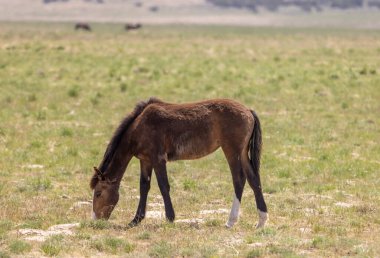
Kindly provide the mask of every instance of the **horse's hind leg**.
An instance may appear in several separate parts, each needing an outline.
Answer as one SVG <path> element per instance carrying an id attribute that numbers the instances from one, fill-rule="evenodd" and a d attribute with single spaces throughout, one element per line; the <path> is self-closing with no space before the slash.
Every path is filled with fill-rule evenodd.
<path id="1" fill-rule="evenodd" d="M 150 189 L 152 170 L 152 168 L 151 164 L 143 161 L 140 161 L 140 167 L 141 171 L 140 178 L 140 199 L 136 214 L 134 218 L 128 225 L 130 227 L 136 226 L 137 225 L 145 218 L 146 206 L 147 199 L 148 193 Z"/>
<path id="2" fill-rule="evenodd" d="M 241 201 L 242 196 L 246 179 L 246 177 L 243 171 L 238 153 L 231 152 L 224 149 L 224 152 L 228 162 L 231 172 L 233 181 L 234 191 L 235 192 L 232 206 L 229 218 L 226 224 L 227 227 L 230 228 L 237 222 L 239 216 L 239 212 Z"/>
<path id="3" fill-rule="evenodd" d="M 168 221 L 173 222 L 175 218 L 175 215 L 170 196 L 170 187 L 167 175 L 166 164 L 162 162 L 155 165 L 154 164 L 154 168 L 156 175 L 160 191 L 163 197 L 165 208 L 166 217 Z"/>
<path id="4" fill-rule="evenodd" d="M 243 156 L 242 154 L 242 164 L 244 173 L 246 176 L 249 184 L 253 190 L 259 215 L 259 221 L 256 227 L 256 228 L 260 228 L 264 226 L 268 218 L 267 212 L 267 208 L 262 191 L 260 179 L 260 175 L 258 173 L 254 173 L 252 166 L 248 157 L 248 154 L 244 154 Z"/>

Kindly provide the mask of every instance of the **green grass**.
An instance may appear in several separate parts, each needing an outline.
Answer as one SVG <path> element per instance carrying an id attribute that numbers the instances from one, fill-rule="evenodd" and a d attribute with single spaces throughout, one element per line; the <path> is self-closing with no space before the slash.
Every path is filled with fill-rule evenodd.
<path id="1" fill-rule="evenodd" d="M 151 238 L 150 233 L 148 232 L 144 232 L 140 234 L 137 236 L 138 239 L 143 240 L 147 240 Z"/>
<path id="2" fill-rule="evenodd" d="M 261 257 L 262 255 L 261 251 L 257 249 L 252 249 L 254 250 L 249 251 L 246 257 L 249 258 Z"/>
<path id="3" fill-rule="evenodd" d="M 152 257 L 160 257 L 158 258 L 171 257 L 173 254 L 173 249 L 171 245 L 165 241 L 160 241 L 152 246 L 149 252 L 149 255 Z"/>
<path id="4" fill-rule="evenodd" d="M 379 253 L 380 231 L 380 184 L 378 178 L 380 159 L 380 108 L 379 31 L 323 29 L 289 29 L 234 27 L 149 26 L 138 32 L 125 34 L 111 24 L 100 25 L 94 33 L 75 33 L 68 24 L 43 25 L 1 23 L 0 31 L 0 257 L 8 257 L 14 254 L 38 256 L 95 256 L 100 255 L 133 256 L 225 256 L 320 257 L 343 256 L 373 257 Z M 233 229 L 224 228 L 229 213 L 201 215 L 202 210 L 230 209 L 233 198 L 231 175 L 221 150 L 200 160 L 172 162 L 168 166 L 172 200 L 178 219 L 203 218 L 205 223 L 173 224 L 147 217 L 139 227 L 127 229 L 127 223 L 133 218 L 138 204 L 139 162 L 135 158 L 127 169 L 120 188 L 120 200 L 109 221 L 90 221 L 91 205 L 75 206 L 76 202 L 92 200 L 89 184 L 93 166 L 97 166 L 101 160 L 108 141 L 119 122 L 141 100 L 147 100 L 151 95 L 170 102 L 186 102 L 219 97 L 232 98 L 257 111 L 263 128 L 262 182 L 270 218 L 266 229 L 255 230 L 257 216 L 253 193 L 247 184 L 244 193 L 239 221 Z M 30 241 L 17 234 L 17 229 L 30 228 L 46 230 L 53 224 L 82 222 L 72 236 L 54 236 L 41 243 Z M 148 210 L 163 211 L 162 199 L 154 176 L 148 200 Z"/>
<path id="5" fill-rule="evenodd" d="M 103 239 L 98 239 L 92 242 L 91 244 L 92 248 L 97 250 L 97 251 L 109 253 L 113 254 L 128 253 L 132 252 L 134 248 L 135 247 L 131 244 L 122 239 L 113 237 L 106 237 Z"/>
<path id="6" fill-rule="evenodd" d="M 4 251 L 0 251 L 0 258 L 7 258 L 11 257 L 8 253 Z"/>
<path id="7" fill-rule="evenodd" d="M 9 248 L 12 253 L 16 254 L 20 254 L 28 252 L 31 250 L 31 244 L 28 243 L 24 241 L 20 240 L 14 240 L 9 244 Z"/>
<path id="8" fill-rule="evenodd" d="M 80 226 L 82 227 L 80 228 L 91 228 L 97 230 L 102 230 L 110 228 L 111 226 L 109 222 L 104 220 L 94 220 L 90 221 L 83 221 Z"/>
<path id="9" fill-rule="evenodd" d="M 40 248 L 43 253 L 48 256 L 56 256 L 61 252 L 64 247 L 64 244 L 62 243 L 64 239 L 63 238 L 61 235 L 57 235 L 51 237 L 44 242 L 43 243 Z"/>

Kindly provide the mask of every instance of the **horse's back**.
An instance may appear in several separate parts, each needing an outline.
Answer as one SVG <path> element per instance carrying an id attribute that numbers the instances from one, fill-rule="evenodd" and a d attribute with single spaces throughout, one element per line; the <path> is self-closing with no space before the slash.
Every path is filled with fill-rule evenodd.
<path id="1" fill-rule="evenodd" d="M 248 118 L 252 117 L 250 110 L 243 105 L 235 101 L 228 99 L 213 99 L 199 102 L 190 103 L 176 104 L 162 102 L 158 102 L 150 104 L 143 112 L 142 116 L 148 116 L 149 118 L 160 119 L 164 121 L 169 120 L 176 120 L 180 122 L 188 120 L 190 121 L 203 120 L 213 116 L 215 120 L 220 115 L 222 119 L 229 118 L 233 119 Z"/>
<path id="2" fill-rule="evenodd" d="M 234 134 L 245 134 L 246 132 L 252 132 L 254 119 L 250 110 L 243 105 L 235 101 L 227 99 L 214 99 L 200 102 L 179 104 L 174 104 L 162 102 L 154 102 L 146 107 L 138 119 L 139 127 L 144 127 L 162 133 L 180 134 L 186 132 L 193 131 L 195 134 L 202 130 L 202 134 L 212 133 L 215 138 L 234 136 Z"/>
<path id="3" fill-rule="evenodd" d="M 140 139 L 140 149 L 152 144 L 163 147 L 168 160 L 185 159 L 195 159 L 206 155 L 214 151 L 221 146 L 236 146 L 235 149 L 241 149 L 247 145 L 253 128 L 253 118 L 249 109 L 237 102 L 226 99 L 215 99 L 195 103 L 175 104 L 160 102 L 151 103 L 146 107 L 142 113 L 136 120 L 134 137 Z"/>

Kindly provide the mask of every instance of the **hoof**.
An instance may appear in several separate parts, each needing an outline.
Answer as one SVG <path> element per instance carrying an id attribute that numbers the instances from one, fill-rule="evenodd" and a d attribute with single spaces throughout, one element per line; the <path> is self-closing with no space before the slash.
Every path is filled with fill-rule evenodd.
<path id="1" fill-rule="evenodd" d="M 225 226 L 228 228 L 232 228 L 234 225 L 238 220 L 237 216 L 236 218 L 231 218 L 226 222 Z"/>
<path id="2" fill-rule="evenodd" d="M 144 216 L 137 216 L 128 224 L 128 228 L 136 227 L 139 223 L 143 220 Z"/>
<path id="3" fill-rule="evenodd" d="M 173 223 L 175 219 L 174 215 L 173 217 L 166 217 L 166 220 L 171 223 Z"/>
<path id="4" fill-rule="evenodd" d="M 134 221 L 130 221 L 132 222 L 128 223 L 127 228 L 131 228 L 135 227 L 140 223 L 138 223 Z"/>
<path id="5" fill-rule="evenodd" d="M 167 212 L 166 215 L 166 220 L 169 222 L 173 223 L 175 219 L 175 215 L 174 211 L 170 212 Z"/>
<path id="6" fill-rule="evenodd" d="M 265 224 L 268 219 L 268 214 L 267 212 L 263 212 L 259 210 L 258 209 L 259 216 L 259 220 L 256 226 L 256 230 L 257 229 L 264 227 Z"/>
<path id="7" fill-rule="evenodd" d="M 229 224 L 229 223 L 228 221 L 225 225 L 226 228 L 231 229 L 233 226 L 233 224 Z"/>

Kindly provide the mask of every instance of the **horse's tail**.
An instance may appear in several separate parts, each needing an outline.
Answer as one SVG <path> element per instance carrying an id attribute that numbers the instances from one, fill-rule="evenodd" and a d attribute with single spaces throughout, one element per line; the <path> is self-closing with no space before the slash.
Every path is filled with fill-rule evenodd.
<path id="1" fill-rule="evenodd" d="M 250 161 L 253 168 L 253 170 L 254 174 L 258 176 L 259 175 L 260 165 L 261 154 L 262 144 L 262 137 L 261 130 L 260 121 L 256 113 L 252 110 L 251 111 L 254 118 L 254 126 L 251 138 L 250 151 Z"/>
<path id="2" fill-rule="evenodd" d="M 262 192 L 259 171 L 260 173 L 260 163 L 262 144 L 262 135 L 260 121 L 257 115 L 254 111 L 251 111 L 254 119 L 254 126 L 251 138 L 250 153 L 250 160 L 253 170 L 254 175 L 251 179 L 250 184 L 254 191 L 257 206 L 259 214 L 259 221 L 255 228 L 259 228 L 263 227 L 268 219 L 267 208 Z"/>

